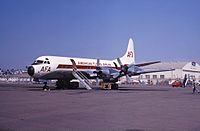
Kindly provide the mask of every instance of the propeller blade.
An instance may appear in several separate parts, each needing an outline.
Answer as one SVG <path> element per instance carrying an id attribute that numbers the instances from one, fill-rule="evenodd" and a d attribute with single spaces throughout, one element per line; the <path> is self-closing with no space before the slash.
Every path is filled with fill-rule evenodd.
<path id="1" fill-rule="evenodd" d="M 130 83 L 131 79 L 128 74 L 127 76 L 126 74 L 126 82 L 129 83 Z"/>
<path id="2" fill-rule="evenodd" d="M 100 65 L 100 59 L 97 59 L 97 67 L 101 66 Z"/>
<path id="3" fill-rule="evenodd" d="M 97 59 L 96 70 L 97 72 L 101 70 L 100 63 L 100 59 Z"/>
<path id="4" fill-rule="evenodd" d="M 100 66 L 100 59 L 97 59 L 96 67 L 96 71 L 93 72 L 97 75 L 96 78 L 96 84 L 98 87 L 99 83 L 99 79 L 101 76 L 100 77 L 102 70 L 101 72 L 102 68 Z"/>
<path id="5" fill-rule="evenodd" d="M 100 78 L 96 77 L 96 86 L 99 86 L 99 79 Z"/>
<path id="6" fill-rule="evenodd" d="M 116 63 L 114 62 L 113 62 L 115 66 L 116 69 L 118 69 L 118 67 Z"/>
<path id="7" fill-rule="evenodd" d="M 126 73 L 128 70 L 130 68 L 135 66 L 134 63 L 132 63 L 128 65 L 123 65 L 120 59 L 121 58 L 117 58 L 117 60 L 121 67 L 122 68 L 121 71 L 122 72 Z"/>
<path id="8" fill-rule="evenodd" d="M 120 66 L 124 66 L 123 65 L 121 61 L 120 58 L 117 58 L 117 60 Z"/>

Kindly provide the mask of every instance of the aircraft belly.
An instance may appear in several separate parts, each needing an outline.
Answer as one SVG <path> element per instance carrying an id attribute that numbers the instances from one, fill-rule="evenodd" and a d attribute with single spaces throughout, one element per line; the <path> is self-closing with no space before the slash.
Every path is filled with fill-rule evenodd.
<path id="1" fill-rule="evenodd" d="M 57 79 L 75 79 L 75 78 L 72 73 L 72 70 L 66 70 L 68 71 L 64 70 L 66 71 L 62 70 L 59 70 L 55 71 L 41 75 L 39 78 L 40 79 L 50 80 Z M 90 78 L 90 72 L 91 74 L 90 70 L 88 73 L 86 70 L 82 71 L 84 70 L 80 71 L 88 78 Z"/>
<path id="2" fill-rule="evenodd" d="M 57 79 L 73 79 L 74 78 L 72 74 L 72 71 L 55 71 L 50 73 L 49 73 L 42 76 L 39 78 L 42 79 L 50 80 Z"/>

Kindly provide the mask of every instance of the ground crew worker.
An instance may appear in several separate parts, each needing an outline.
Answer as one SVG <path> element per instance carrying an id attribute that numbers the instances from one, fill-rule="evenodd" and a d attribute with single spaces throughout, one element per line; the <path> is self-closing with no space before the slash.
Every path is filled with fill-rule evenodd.
<path id="1" fill-rule="evenodd" d="M 199 94 L 200 92 L 196 87 L 196 84 L 194 79 L 192 83 L 193 87 L 193 94 L 197 91 Z"/>

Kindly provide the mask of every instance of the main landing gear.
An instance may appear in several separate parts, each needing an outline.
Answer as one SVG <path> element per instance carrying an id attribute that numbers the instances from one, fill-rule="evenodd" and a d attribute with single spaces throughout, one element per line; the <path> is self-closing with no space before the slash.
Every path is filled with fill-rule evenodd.
<path id="1" fill-rule="evenodd" d="M 56 84 L 56 89 L 77 89 L 79 87 L 79 83 L 77 82 L 69 82 L 72 80 L 63 80 L 61 79 L 57 81 Z"/>
<path id="2" fill-rule="evenodd" d="M 57 81 L 56 84 L 56 89 L 77 89 L 79 86 L 79 82 L 69 82 L 72 80 L 63 80 L 61 79 Z M 104 82 L 100 83 L 100 89 L 109 90 L 117 90 L 118 88 L 118 84 L 111 82 Z"/>

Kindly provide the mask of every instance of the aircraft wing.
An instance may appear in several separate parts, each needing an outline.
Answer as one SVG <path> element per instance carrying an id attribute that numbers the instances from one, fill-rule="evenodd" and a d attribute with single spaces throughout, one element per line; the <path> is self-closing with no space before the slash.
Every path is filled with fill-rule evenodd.
<path id="1" fill-rule="evenodd" d="M 149 65 L 159 63 L 162 61 L 151 61 L 153 62 L 148 62 L 136 64 L 133 65 L 139 67 L 140 67 Z"/>
<path id="2" fill-rule="evenodd" d="M 158 72 L 171 71 L 175 70 L 176 69 L 165 69 L 161 70 L 143 70 L 135 72 L 129 73 L 129 76 L 134 76 L 142 74 L 151 73 Z"/>

